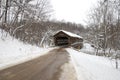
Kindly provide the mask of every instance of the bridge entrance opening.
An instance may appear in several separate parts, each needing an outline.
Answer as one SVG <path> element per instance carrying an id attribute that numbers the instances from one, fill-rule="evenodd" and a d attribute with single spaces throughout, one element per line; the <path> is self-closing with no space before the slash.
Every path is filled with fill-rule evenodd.
<path id="1" fill-rule="evenodd" d="M 68 43 L 68 38 L 66 37 L 57 37 L 56 40 L 57 46 L 66 46 L 70 43 Z"/>

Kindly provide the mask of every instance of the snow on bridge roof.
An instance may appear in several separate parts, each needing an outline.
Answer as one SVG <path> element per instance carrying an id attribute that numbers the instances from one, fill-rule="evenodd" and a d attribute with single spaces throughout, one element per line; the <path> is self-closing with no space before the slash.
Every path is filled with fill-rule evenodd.
<path id="1" fill-rule="evenodd" d="M 84 38 L 76 34 L 63 30 L 60 30 L 58 31 L 53 35 L 59 34 L 57 33 L 62 32 L 70 36 L 71 37 Z"/>

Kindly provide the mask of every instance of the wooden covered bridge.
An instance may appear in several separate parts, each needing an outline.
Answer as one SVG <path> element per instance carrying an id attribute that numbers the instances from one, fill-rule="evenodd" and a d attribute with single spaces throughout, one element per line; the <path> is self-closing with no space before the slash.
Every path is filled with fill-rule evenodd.
<path id="1" fill-rule="evenodd" d="M 70 32 L 63 30 L 59 30 L 61 31 L 58 31 L 55 33 L 53 37 L 54 37 L 54 42 L 55 46 L 65 46 L 70 47 L 71 46 L 75 48 L 79 48 L 78 49 L 82 48 L 83 44 L 83 38 L 80 36 Z"/>

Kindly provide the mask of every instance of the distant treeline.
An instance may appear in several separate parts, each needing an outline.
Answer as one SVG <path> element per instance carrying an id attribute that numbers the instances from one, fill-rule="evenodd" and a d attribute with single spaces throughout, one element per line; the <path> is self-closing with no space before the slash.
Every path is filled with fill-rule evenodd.
<path id="1" fill-rule="evenodd" d="M 83 25 L 79 24 L 72 23 L 70 22 L 50 21 L 43 21 L 45 22 L 41 21 L 43 22 L 30 22 L 32 23 L 27 22 L 26 26 L 25 24 L 24 26 L 25 22 L 21 22 L 20 21 L 19 25 L 15 26 L 12 26 L 4 25 L 0 27 L 1 28 L 8 32 L 14 37 L 26 43 L 34 44 L 40 46 L 40 45 L 42 38 L 46 36 L 49 37 L 48 39 L 53 35 L 55 31 L 62 30 L 66 30 L 72 32 L 81 36 L 84 36 L 84 32 L 85 34 L 87 29 L 86 28 L 85 29 Z M 23 23 L 23 25 L 21 24 Z"/>

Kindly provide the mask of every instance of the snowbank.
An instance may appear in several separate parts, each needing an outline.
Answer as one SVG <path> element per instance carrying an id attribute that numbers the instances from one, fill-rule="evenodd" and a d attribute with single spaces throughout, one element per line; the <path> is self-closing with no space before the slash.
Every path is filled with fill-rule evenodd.
<path id="1" fill-rule="evenodd" d="M 3 69 L 10 66 L 21 63 L 26 61 L 37 57 L 46 53 L 50 50 L 52 49 L 45 49 L 34 46 L 33 46 L 26 44 L 23 43 L 17 40 L 12 38 L 11 36 L 4 31 L 2 32 L 1 28 L 0 31 L 0 69 Z M 7 34 L 7 36 L 5 35 Z"/>
<path id="2" fill-rule="evenodd" d="M 114 63 L 114 62 L 109 60 L 108 58 L 101 57 L 87 54 L 80 52 L 74 50 L 69 48 L 69 49 L 66 50 L 69 52 L 73 62 L 78 76 L 78 80 L 120 80 L 120 71 L 116 69 L 115 70 Z"/>
<path id="3" fill-rule="evenodd" d="M 81 48 L 80 51 L 81 52 L 82 52 L 90 54 L 94 54 L 95 53 L 95 49 L 91 46 L 92 45 L 88 43 L 84 43 L 83 46 L 82 50 Z"/>

